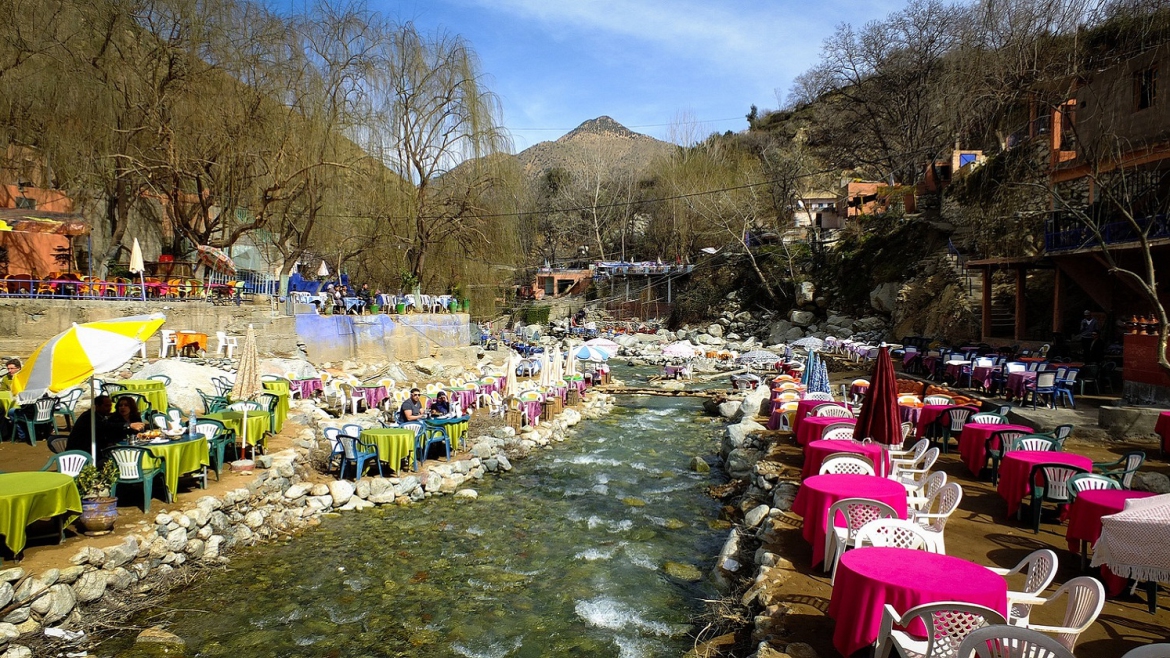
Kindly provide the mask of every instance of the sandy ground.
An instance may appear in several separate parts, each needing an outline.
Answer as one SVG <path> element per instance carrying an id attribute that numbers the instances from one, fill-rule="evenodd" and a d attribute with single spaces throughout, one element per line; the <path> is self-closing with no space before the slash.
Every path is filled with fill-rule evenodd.
<path id="1" fill-rule="evenodd" d="M 1042 548 L 1054 549 L 1061 562 L 1049 595 L 1063 582 L 1080 575 L 1093 575 L 1096 569 L 1081 573 L 1079 557 L 1068 550 L 1064 528 L 1046 514 L 1038 534 L 1032 533 L 1026 512 L 1023 523 L 1006 515 L 1006 503 L 989 483 L 975 479 L 954 451 L 940 457 L 938 467 L 947 472 L 949 480 L 960 483 L 965 493 L 959 509 L 946 525 L 947 553 L 985 565 L 1011 568 L 1032 551 Z M 832 644 L 834 622 L 825 615 L 832 591 L 826 574 L 810 568 L 811 547 L 801 535 L 802 518 L 788 513 L 775 522 L 777 542 L 768 549 L 789 559 L 799 571 L 782 587 L 786 604 L 793 609 L 786 627 L 791 634 L 789 641 L 808 642 L 822 656 L 839 656 Z M 1150 615 L 1143 593 L 1108 600 L 1097 622 L 1082 637 L 1076 648 L 1077 658 L 1116 658 L 1133 647 L 1170 638 L 1170 597 L 1165 587 L 1161 589 L 1157 614 Z M 1075 432 L 1064 450 L 1088 456 L 1095 461 L 1113 460 L 1129 449 L 1146 450 L 1148 458 L 1143 469 L 1170 475 L 1170 467 L 1149 442 L 1101 442 L 1096 432 Z M 1082 422 L 1096 415 L 1088 400 L 1078 400 L 1079 413 L 1061 410 L 1043 412 L 1042 430 L 1063 422 Z M 778 441 L 769 458 L 795 469 L 798 478 L 804 455 L 789 437 Z M 1038 623 L 1060 625 L 1064 612 L 1064 598 L 1057 609 L 1035 608 L 1032 619 Z M 1092 440 L 1081 439 L 1079 434 L 1092 435 Z M 841 379 L 851 378 L 853 374 L 840 374 Z M 1010 581 L 1017 589 L 1023 582 Z"/>

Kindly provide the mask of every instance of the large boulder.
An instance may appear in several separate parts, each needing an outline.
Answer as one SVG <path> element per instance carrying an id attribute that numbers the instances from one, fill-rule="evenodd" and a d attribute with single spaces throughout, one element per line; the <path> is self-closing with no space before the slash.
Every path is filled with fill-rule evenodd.
<path id="1" fill-rule="evenodd" d="M 804 331 L 799 327 L 792 327 L 785 333 L 783 342 L 789 343 L 798 340 L 804 336 Z"/>
<path id="2" fill-rule="evenodd" d="M 779 320 L 768 326 L 768 335 L 767 340 L 768 344 L 777 344 L 785 342 L 787 333 L 792 327 L 791 323 L 785 320 Z"/>
<path id="3" fill-rule="evenodd" d="M 202 401 L 196 389 L 212 394 L 216 390 L 211 382 L 211 378 L 224 376 L 226 372 L 220 369 L 177 359 L 160 359 L 145 366 L 134 375 L 134 379 L 143 379 L 153 375 L 166 375 L 172 381 L 167 387 L 168 403 L 185 411 L 203 409 Z"/>
<path id="4" fill-rule="evenodd" d="M 712 336 L 717 337 L 723 337 L 724 333 L 724 328 L 719 324 L 713 323 L 707 327 L 707 333 Z"/>
<path id="5" fill-rule="evenodd" d="M 896 282 L 888 282 L 879 285 L 872 290 L 869 295 L 871 307 L 875 310 L 885 313 L 892 314 L 896 308 L 900 284 Z"/>
<path id="6" fill-rule="evenodd" d="M 286 377 L 290 374 L 297 379 L 306 379 L 318 377 L 319 372 L 308 360 L 300 359 L 268 358 L 260 360 L 259 368 L 262 375 L 268 374 Z"/>
<path id="7" fill-rule="evenodd" d="M 814 283 L 810 281 L 804 281 L 799 284 L 797 288 L 797 303 L 803 305 L 813 303 L 816 297 L 816 287 Z"/>
<path id="8" fill-rule="evenodd" d="M 789 319 L 792 323 L 801 327 L 806 327 L 812 324 L 815 320 L 815 314 L 811 312 L 798 310 L 792 310 L 789 314 Z"/>

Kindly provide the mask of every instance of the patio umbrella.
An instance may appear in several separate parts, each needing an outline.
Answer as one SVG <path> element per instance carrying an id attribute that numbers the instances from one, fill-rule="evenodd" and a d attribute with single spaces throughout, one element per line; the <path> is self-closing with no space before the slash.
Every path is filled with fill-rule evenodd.
<path id="1" fill-rule="evenodd" d="M 900 422 L 900 415 L 897 403 L 898 391 L 893 367 L 888 347 L 881 347 L 870 378 L 870 386 L 855 428 L 855 436 L 871 438 L 876 442 L 888 445 L 900 445 L 903 441 Z"/>
<path id="2" fill-rule="evenodd" d="M 227 274 L 235 274 L 236 268 L 234 261 L 222 250 L 208 245 L 197 245 L 198 260 L 211 270 Z"/>
<path id="3" fill-rule="evenodd" d="M 551 383 L 551 369 L 549 357 L 547 351 L 541 353 L 538 360 L 539 366 L 539 382 L 541 387 L 544 388 L 548 387 Z"/>
<path id="4" fill-rule="evenodd" d="M 831 393 L 831 389 L 828 375 L 827 366 L 823 359 L 818 355 L 815 360 L 815 364 L 812 370 L 806 390 L 810 392 L 814 392 Z"/>
<path id="5" fill-rule="evenodd" d="M 736 359 L 737 363 L 748 365 L 763 364 L 771 365 L 781 360 L 780 356 L 768 351 L 762 350 L 753 350 L 741 355 Z"/>
<path id="6" fill-rule="evenodd" d="M 566 361 L 565 380 L 569 379 L 577 374 L 577 360 L 573 353 L 573 349 L 571 345 L 567 349 Z"/>
<path id="7" fill-rule="evenodd" d="M 811 351 L 821 351 L 824 347 L 824 341 L 813 336 L 809 336 L 793 342 L 791 346 L 801 347 Z"/>
<path id="8" fill-rule="evenodd" d="M 12 391 L 18 394 L 19 403 L 30 403 L 47 393 L 58 393 L 90 379 L 91 410 L 94 396 L 92 381 L 93 376 L 119 367 L 141 351 L 143 344 L 155 334 L 166 318 L 159 313 L 78 324 L 50 339 L 36 349 L 12 381 Z M 91 451 L 96 461 L 96 424 L 91 423 Z"/>
<path id="9" fill-rule="evenodd" d="M 806 390 L 812 391 L 808 387 L 812 373 L 815 367 L 816 360 L 816 355 L 815 351 L 809 351 L 808 355 L 801 378 L 801 383 L 806 386 Z"/>
<path id="10" fill-rule="evenodd" d="M 264 390 L 259 368 L 256 340 L 253 327 L 250 323 L 241 346 L 235 381 L 230 393 L 231 397 L 236 400 L 252 400 Z M 243 410 L 242 433 L 242 442 L 245 450 L 247 445 L 247 408 Z M 255 457 L 255 448 L 253 448 L 253 457 Z"/>
<path id="11" fill-rule="evenodd" d="M 662 356 L 676 358 L 694 358 L 697 354 L 696 348 L 686 341 L 680 341 L 668 345 L 662 349 Z"/>
<path id="12" fill-rule="evenodd" d="M 505 370 L 505 381 L 504 394 L 505 398 L 515 396 L 518 392 L 517 377 L 516 372 L 519 362 L 519 356 L 514 353 L 508 358 Z"/>
<path id="13" fill-rule="evenodd" d="M 144 278 L 144 274 L 145 266 L 141 248 L 138 239 L 134 237 L 128 269 L 130 273 L 139 273 L 142 296 L 142 301 L 146 302 L 146 292 Z"/>
<path id="14" fill-rule="evenodd" d="M 610 357 L 610 353 L 602 349 L 585 345 L 583 345 L 573 350 L 573 356 L 580 360 L 599 362 L 607 361 Z"/>
<path id="15" fill-rule="evenodd" d="M 317 276 L 322 277 L 326 277 L 330 274 L 326 263 L 323 259 L 317 271 Z"/>

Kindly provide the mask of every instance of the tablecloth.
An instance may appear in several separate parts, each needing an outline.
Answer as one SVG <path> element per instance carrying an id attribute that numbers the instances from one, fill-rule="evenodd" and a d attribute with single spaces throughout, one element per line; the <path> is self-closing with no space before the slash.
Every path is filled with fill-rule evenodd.
<path id="1" fill-rule="evenodd" d="M 453 451 L 458 450 L 461 444 L 462 438 L 466 433 L 469 422 L 470 414 L 458 417 L 448 418 L 428 419 L 426 423 L 432 426 L 445 427 L 451 442 L 451 447 Z M 540 408 L 540 402 L 536 402 L 538 409 Z"/>
<path id="2" fill-rule="evenodd" d="M 962 368 L 971 364 L 971 361 L 960 360 L 962 361 L 948 361 L 946 365 L 945 376 L 950 379 L 956 381 L 960 380 Z"/>
<path id="3" fill-rule="evenodd" d="M 125 392 L 137 393 L 143 395 L 153 410 L 165 414 L 168 407 L 167 393 L 164 382 L 158 380 L 143 379 L 139 380 L 124 380 L 117 382 Z"/>
<path id="4" fill-rule="evenodd" d="M 535 425 L 541 413 L 541 403 L 538 399 L 533 401 L 521 401 L 519 402 L 521 410 L 524 412 L 528 420 L 528 425 Z"/>
<path id="5" fill-rule="evenodd" d="M 290 390 L 299 392 L 300 397 L 304 399 L 310 398 L 318 391 L 323 391 L 323 381 L 319 378 L 313 378 L 301 380 L 291 380 L 290 385 Z"/>
<path id="6" fill-rule="evenodd" d="M 885 476 L 889 469 L 890 459 L 888 451 L 884 450 L 880 444 L 843 440 L 815 440 L 805 446 L 804 455 L 804 463 L 802 467 L 802 480 L 817 475 L 824 459 L 833 454 L 840 453 L 849 453 L 862 455 L 870 459 L 879 475 Z"/>
<path id="7" fill-rule="evenodd" d="M 840 403 L 821 400 L 800 399 L 798 404 L 794 418 L 792 428 L 794 432 L 798 432 L 802 420 L 816 407 L 823 404 L 835 404 L 840 405 Z"/>
<path id="8" fill-rule="evenodd" d="M 1170 411 L 1164 411 L 1160 413 L 1155 426 L 1155 431 L 1161 438 L 1161 450 L 1165 453 L 1170 447 Z"/>
<path id="9" fill-rule="evenodd" d="M 1124 511 L 1101 517 L 1102 530 L 1094 548 L 1092 566 L 1107 566 L 1112 573 L 1121 578 L 1149 581 L 1170 582 L 1170 493 L 1142 499 L 1126 501 Z"/>
<path id="10" fill-rule="evenodd" d="M 281 431 L 289 413 L 291 392 L 289 384 L 283 381 L 267 381 L 262 383 L 266 392 L 277 397 L 278 399 L 272 424 L 273 432 L 278 433 Z"/>
<path id="11" fill-rule="evenodd" d="M 379 460 L 387 463 L 396 471 L 401 469 L 402 460 L 409 458 L 409 468 L 415 468 L 415 442 L 416 434 L 415 430 L 406 428 L 377 428 L 363 430 L 360 435 L 360 441 L 375 444 L 378 449 Z"/>
<path id="12" fill-rule="evenodd" d="M 1070 551 L 1080 554 L 1083 542 L 1091 546 L 1096 543 L 1101 533 L 1102 525 L 1102 517 L 1123 511 L 1127 500 L 1147 498 L 1157 495 L 1151 492 L 1127 490 L 1089 490 L 1077 495 L 1076 499 L 1067 509 L 1067 519 L 1066 540 Z"/>
<path id="13" fill-rule="evenodd" d="M 15 398 L 11 392 L 7 391 L 0 391 L 0 414 L 7 416 L 8 412 L 15 406 Z"/>
<path id="14" fill-rule="evenodd" d="M 26 529 L 31 522 L 69 513 L 64 523 L 71 523 L 82 511 L 80 496 L 73 477 L 53 472 L 18 472 L 0 475 L 0 534 L 4 535 L 5 545 L 15 554 L 19 554 L 25 546 L 27 540 Z"/>
<path id="15" fill-rule="evenodd" d="M 1007 580 L 983 566 L 957 557 L 901 548 L 868 547 L 847 551 L 839 561 L 827 615 L 836 621 L 832 644 L 843 656 L 849 656 L 875 642 L 880 629 L 884 605 L 889 604 L 899 613 L 904 613 L 915 606 L 944 601 L 957 601 L 985 606 L 1007 616 Z"/>
<path id="16" fill-rule="evenodd" d="M 856 418 L 830 417 L 806 417 L 798 430 L 795 434 L 798 445 L 807 446 L 810 442 L 818 440 L 822 438 L 824 431 L 829 425 L 840 424 L 856 425 Z"/>
<path id="17" fill-rule="evenodd" d="M 207 351 L 208 337 L 206 333 L 180 331 L 175 336 L 176 346 L 175 344 L 176 353 L 180 354 L 184 354 L 184 348 L 190 347 L 195 351 Z"/>
<path id="18" fill-rule="evenodd" d="M 247 416 L 247 443 L 251 445 L 259 445 L 266 449 L 267 438 L 266 433 L 270 427 L 270 420 L 268 412 L 262 411 L 248 411 Z M 234 432 L 236 443 L 241 442 L 244 435 L 243 428 L 244 412 L 230 411 L 223 411 L 204 415 L 203 417 L 219 420 L 224 424 L 225 428 Z"/>
<path id="19" fill-rule="evenodd" d="M 1005 397 L 1009 400 L 1016 398 L 1022 399 L 1027 385 L 1036 381 L 1037 372 L 1033 371 L 1022 371 L 1008 374 L 1005 386 Z"/>
<path id="20" fill-rule="evenodd" d="M 868 393 L 869 388 L 869 384 L 854 384 L 850 386 L 849 392 L 851 397 L 862 398 Z"/>
<path id="21" fill-rule="evenodd" d="M 1045 463 L 1057 463 L 1080 467 L 1090 473 L 1092 469 L 1092 461 L 1087 457 L 1070 453 L 1050 451 L 1013 451 L 1005 454 L 1000 466 L 999 473 L 998 493 L 1007 503 L 1007 512 L 1009 516 L 1015 514 L 1024 496 L 1029 494 L 1031 487 L 1028 479 L 1034 466 Z"/>
<path id="22" fill-rule="evenodd" d="M 933 424 L 942 413 L 953 405 L 924 405 L 918 409 L 918 416 L 916 422 L 916 435 L 920 437 L 925 436 L 928 428 Z"/>
<path id="23" fill-rule="evenodd" d="M 199 470 L 210 465 L 208 440 L 201 436 L 193 439 L 186 439 L 159 444 L 145 444 L 141 446 L 157 458 L 162 458 L 165 468 L 165 479 L 167 489 L 173 499 L 178 493 L 178 481 L 181 475 Z M 157 468 L 158 462 L 149 463 L 144 457 L 144 468 Z"/>
<path id="24" fill-rule="evenodd" d="M 996 432 L 1007 430 L 1021 431 L 1027 433 L 1032 433 L 1032 428 L 1021 425 L 981 423 L 967 423 L 959 436 L 959 449 L 961 457 L 971 473 L 978 476 L 987 463 L 986 444 L 988 438 Z"/>
<path id="25" fill-rule="evenodd" d="M 389 396 L 388 392 L 384 386 L 354 386 L 355 392 L 362 394 L 368 409 L 373 409 L 377 408 L 379 404 Z"/>
<path id="26" fill-rule="evenodd" d="M 972 368 L 971 384 L 973 387 L 978 384 L 985 390 L 990 390 L 992 375 L 995 367 L 983 366 Z"/>
<path id="27" fill-rule="evenodd" d="M 812 567 L 824 561 L 828 510 L 833 503 L 846 498 L 866 498 L 889 504 L 902 519 L 907 517 L 907 498 L 905 488 L 901 483 L 880 477 L 864 475 L 832 474 L 811 476 L 803 481 L 791 508 L 793 512 L 803 517 L 802 535 L 812 546 Z"/>
<path id="28" fill-rule="evenodd" d="M 477 395 L 475 390 L 457 389 L 451 391 L 451 400 L 458 403 L 461 409 L 471 409 L 475 407 Z"/>

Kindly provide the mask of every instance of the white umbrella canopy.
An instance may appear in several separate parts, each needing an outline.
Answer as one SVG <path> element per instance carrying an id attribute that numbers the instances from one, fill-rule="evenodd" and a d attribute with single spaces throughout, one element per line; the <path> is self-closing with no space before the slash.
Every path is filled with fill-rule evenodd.
<path id="1" fill-rule="evenodd" d="M 551 358 L 550 373 L 550 380 L 555 383 L 564 379 L 564 371 L 562 355 L 559 343 L 558 345 L 554 346 Z"/>
<path id="2" fill-rule="evenodd" d="M 317 275 L 321 277 L 325 277 L 329 276 L 329 270 L 325 261 L 323 259 L 317 271 Z"/>
<path id="3" fill-rule="evenodd" d="M 128 271 L 139 274 L 142 300 L 146 301 L 146 292 L 144 278 L 144 274 L 145 266 L 141 247 L 137 237 L 133 241 Z"/>
<path id="4" fill-rule="evenodd" d="M 518 355 L 513 354 L 509 356 L 506 365 L 504 395 L 506 397 L 511 397 L 518 394 L 518 390 L 516 370 L 518 366 L 519 360 Z"/>
<path id="5" fill-rule="evenodd" d="M 574 349 L 572 353 L 574 357 L 580 360 L 599 362 L 607 361 L 610 357 L 610 353 L 606 350 L 590 346 L 584 345 Z"/>
<path id="6" fill-rule="evenodd" d="M 612 354 L 617 352 L 620 347 L 618 343 L 606 338 L 594 338 L 584 342 L 585 345 L 604 349 Z"/>
<path id="7" fill-rule="evenodd" d="M 567 349 L 566 369 L 564 378 L 567 379 L 577 374 L 577 360 L 573 353 L 573 347 L 570 345 Z"/>
<path id="8" fill-rule="evenodd" d="M 551 384 L 551 366 L 548 353 L 545 351 L 540 354 L 539 361 L 540 372 L 539 373 L 539 383 L 542 388 L 547 387 Z"/>

